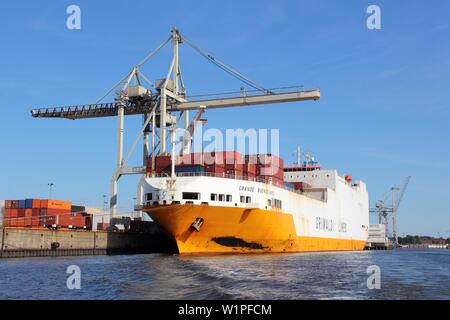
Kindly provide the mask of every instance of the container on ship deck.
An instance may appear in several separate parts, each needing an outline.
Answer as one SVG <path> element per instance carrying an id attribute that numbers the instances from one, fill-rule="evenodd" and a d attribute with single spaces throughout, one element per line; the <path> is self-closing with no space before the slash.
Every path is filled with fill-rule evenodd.
<path id="1" fill-rule="evenodd" d="M 277 156 L 270 154 L 258 154 L 257 157 L 258 160 L 257 161 L 258 164 L 264 166 L 271 166 L 280 168 L 284 168 L 284 160 L 281 158 Z"/>
<path id="2" fill-rule="evenodd" d="M 280 179 L 284 179 L 284 172 L 277 168 L 262 168 L 258 170 L 256 175 L 258 176 L 265 177 L 274 177 Z"/>
<path id="3" fill-rule="evenodd" d="M 226 151 L 224 152 L 223 153 L 224 159 L 224 163 L 227 164 L 236 164 L 241 165 L 245 163 L 245 158 L 240 152 L 234 151 Z"/>
<path id="4" fill-rule="evenodd" d="M 20 208 L 19 207 L 19 200 L 11 200 L 11 208 L 16 209 Z"/>
<path id="5" fill-rule="evenodd" d="M 180 156 L 179 155 L 176 159 L 176 165 L 203 165 L 204 163 L 204 154 L 202 153 L 189 153 L 191 154 L 187 154 Z"/>
<path id="6" fill-rule="evenodd" d="M 155 167 L 166 167 L 171 165 L 171 156 L 156 156 L 155 159 Z M 151 162 L 151 157 L 150 160 Z"/>
<path id="7" fill-rule="evenodd" d="M 244 179 L 246 179 L 252 181 L 256 179 L 256 175 L 252 173 L 246 172 L 244 172 L 243 175 Z"/>
<path id="8" fill-rule="evenodd" d="M 205 168 L 205 172 L 214 174 L 219 175 L 223 175 L 225 170 L 224 166 L 218 164 L 215 164 L 211 165 L 206 165 Z"/>
<path id="9" fill-rule="evenodd" d="M 178 173 L 204 173 L 205 171 L 205 170 L 204 166 L 200 165 L 180 165 L 175 167 L 175 172 Z"/>
<path id="10" fill-rule="evenodd" d="M 244 164 L 239 164 L 235 163 L 237 164 L 225 164 L 225 170 L 233 170 L 243 172 L 244 170 Z"/>
<path id="11" fill-rule="evenodd" d="M 250 173 L 254 175 L 256 175 L 257 169 L 257 168 L 256 164 L 252 163 L 248 163 L 248 162 L 243 165 L 243 171 L 246 173 Z"/>
<path id="12" fill-rule="evenodd" d="M 238 170 L 225 170 L 225 175 L 230 176 L 234 178 L 242 178 L 243 176 L 243 172 Z"/>

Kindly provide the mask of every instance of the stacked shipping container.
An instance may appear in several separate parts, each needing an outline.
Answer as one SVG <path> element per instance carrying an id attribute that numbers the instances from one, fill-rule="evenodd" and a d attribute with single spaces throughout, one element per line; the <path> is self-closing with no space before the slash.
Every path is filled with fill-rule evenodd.
<path id="1" fill-rule="evenodd" d="M 72 207 L 72 203 L 67 201 L 53 200 L 25 199 L 27 200 L 5 200 L 4 219 L 4 227 L 22 227 L 32 228 L 53 226 L 53 227 L 76 228 L 91 228 L 92 219 L 89 215 L 83 212 L 73 212 L 73 209 L 78 209 L 83 207 L 76 206 Z"/>
<path id="2" fill-rule="evenodd" d="M 244 178 L 253 179 L 258 178 L 263 179 L 277 185 L 283 185 L 284 181 L 284 163 L 282 159 L 272 154 L 262 154 L 242 156 L 239 152 L 229 151 L 220 152 L 193 153 L 186 155 L 177 157 L 175 161 L 175 171 L 178 173 L 202 173 L 204 172 L 219 176 L 225 175 L 237 178 Z M 169 175 L 171 170 L 171 156 L 159 156 L 155 158 L 155 174 L 165 174 Z M 147 173 L 151 174 L 151 157 L 147 161 Z"/>

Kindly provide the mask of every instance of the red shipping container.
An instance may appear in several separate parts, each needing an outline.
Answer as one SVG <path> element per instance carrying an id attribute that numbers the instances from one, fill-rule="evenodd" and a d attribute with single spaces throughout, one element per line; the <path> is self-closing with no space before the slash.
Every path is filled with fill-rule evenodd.
<path id="1" fill-rule="evenodd" d="M 24 214 L 25 218 L 24 219 L 24 226 L 29 227 L 27 226 L 32 226 L 32 209 L 28 208 L 23 210 L 25 211 Z"/>
<path id="2" fill-rule="evenodd" d="M 225 171 L 225 168 L 223 166 L 216 164 L 212 165 L 206 165 L 205 168 L 205 172 L 218 175 L 223 175 Z"/>
<path id="3" fill-rule="evenodd" d="M 235 151 L 224 151 L 222 152 L 216 152 L 216 156 L 218 161 L 220 161 L 218 163 L 231 165 L 236 164 L 243 164 L 245 161 L 244 157 L 239 152 Z"/>
<path id="4" fill-rule="evenodd" d="M 31 223 L 32 227 L 36 227 L 41 226 L 40 221 L 40 217 L 38 216 L 32 216 L 31 219 Z"/>
<path id="5" fill-rule="evenodd" d="M 10 200 L 5 200 L 5 209 L 9 209 L 12 208 L 12 201 Z"/>
<path id="6" fill-rule="evenodd" d="M 25 218 L 24 218 L 19 217 L 15 219 L 15 223 L 12 224 L 16 224 L 12 226 L 21 228 L 25 226 Z"/>
<path id="7" fill-rule="evenodd" d="M 10 211 L 10 221 L 9 226 L 12 227 L 17 227 L 18 211 L 20 209 L 15 208 L 11 208 Z"/>
<path id="8" fill-rule="evenodd" d="M 176 164 L 179 165 L 203 165 L 204 163 L 204 156 L 206 156 L 202 153 L 190 153 L 176 158 Z"/>
<path id="9" fill-rule="evenodd" d="M 33 208 L 32 211 L 32 216 L 37 217 L 35 216 L 39 217 L 40 215 L 40 213 L 41 209 L 37 208 Z"/>
<path id="10" fill-rule="evenodd" d="M 216 165 L 223 166 L 223 159 L 220 159 L 216 152 L 205 152 L 207 153 L 203 153 L 202 161 L 205 166 L 212 166 Z"/>
<path id="11" fill-rule="evenodd" d="M 71 211 L 69 208 L 69 210 L 53 209 L 45 209 L 41 208 L 41 220 L 40 224 L 43 225 L 51 225 L 58 224 L 58 217 L 62 215 L 70 215 Z"/>
<path id="12" fill-rule="evenodd" d="M 280 168 L 276 167 L 262 166 L 257 166 L 256 174 L 262 176 L 276 176 L 280 178 L 284 176 L 284 171 Z"/>
<path id="13" fill-rule="evenodd" d="M 256 164 L 250 163 L 245 163 L 245 166 L 244 164 L 243 169 L 244 173 L 248 173 L 251 174 L 256 175 L 257 168 Z"/>
<path id="14" fill-rule="evenodd" d="M 255 180 L 256 176 L 255 174 L 248 172 L 244 172 L 243 175 L 245 179 L 251 180 Z"/>
<path id="15" fill-rule="evenodd" d="M 11 208 L 5 208 L 4 211 L 4 218 L 3 223 L 4 227 L 9 227 L 11 223 Z"/>
<path id="16" fill-rule="evenodd" d="M 25 217 L 25 209 L 18 209 L 17 217 Z"/>
<path id="17" fill-rule="evenodd" d="M 225 175 L 230 176 L 234 178 L 240 179 L 244 177 L 244 175 L 242 171 L 232 170 L 225 170 Z"/>
<path id="18" fill-rule="evenodd" d="M 17 200 L 11 200 L 11 208 L 16 209 L 19 207 L 19 201 Z"/>
<path id="19" fill-rule="evenodd" d="M 258 157 L 258 164 L 264 166 L 271 166 L 280 168 L 284 168 L 284 161 L 280 157 L 270 154 L 259 154 Z"/>
<path id="20" fill-rule="evenodd" d="M 155 158 L 155 167 L 158 168 L 164 168 L 170 166 L 171 166 L 171 157 L 169 156 L 158 156 L 156 157 Z"/>
<path id="21" fill-rule="evenodd" d="M 57 220 L 56 224 L 59 226 L 64 227 L 81 228 L 85 227 L 85 221 L 86 221 L 85 217 L 80 214 L 63 214 L 65 215 L 61 215 L 57 216 Z"/>
<path id="22" fill-rule="evenodd" d="M 37 209 L 41 208 L 41 200 L 35 199 L 33 199 L 32 202 L 32 207 L 33 209 Z"/>
<path id="23" fill-rule="evenodd" d="M 234 170 L 243 172 L 244 170 L 244 164 L 225 164 L 225 170 Z"/>

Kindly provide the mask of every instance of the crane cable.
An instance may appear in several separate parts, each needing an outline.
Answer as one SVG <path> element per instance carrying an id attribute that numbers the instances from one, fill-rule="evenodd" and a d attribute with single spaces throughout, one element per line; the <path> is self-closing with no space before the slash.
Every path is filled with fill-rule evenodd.
<path id="1" fill-rule="evenodd" d="M 138 69 L 144 64 L 154 55 L 168 43 L 172 38 L 172 35 L 161 44 L 161 45 L 151 52 L 140 62 L 134 67 L 132 71 L 131 71 L 124 77 L 118 82 L 114 85 L 103 95 L 98 99 L 97 98 L 96 104 L 100 103 L 103 99 L 109 95 L 113 90 L 127 79 L 128 79 L 130 75 L 134 72 L 135 69 Z"/>
<path id="2" fill-rule="evenodd" d="M 226 72 L 243 82 L 257 90 L 262 91 L 266 93 L 270 93 L 270 91 L 259 85 L 255 82 L 241 74 L 240 72 L 227 65 L 216 58 L 198 46 L 193 43 L 183 35 L 179 34 L 184 42 L 185 42 L 189 45 L 200 54 L 214 64 Z"/>

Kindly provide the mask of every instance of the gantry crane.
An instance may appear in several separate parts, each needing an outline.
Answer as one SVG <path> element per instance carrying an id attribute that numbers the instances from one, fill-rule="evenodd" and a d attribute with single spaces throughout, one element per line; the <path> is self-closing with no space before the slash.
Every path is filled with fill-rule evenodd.
<path id="1" fill-rule="evenodd" d="M 118 122 L 118 137 L 116 169 L 111 180 L 110 210 L 112 217 L 116 215 L 117 205 L 118 181 L 122 175 L 137 174 L 144 175 L 146 171 L 146 159 L 151 155 L 152 163 L 152 172 L 154 172 L 156 155 L 167 155 L 167 137 L 170 132 L 174 138 L 174 133 L 182 116 L 184 116 L 183 125 L 185 132 L 183 139 L 182 153 L 189 153 L 192 141 L 191 136 L 197 122 L 204 111 L 210 109 L 257 105 L 320 99 L 320 89 L 305 90 L 302 86 L 276 89 L 267 89 L 259 85 L 211 55 L 193 43 L 173 27 L 170 37 L 163 42 L 160 46 L 150 53 L 123 78 L 109 90 L 94 104 L 36 109 L 31 110 L 32 117 L 39 118 L 49 118 L 80 119 L 117 116 Z M 220 98 L 210 98 L 211 95 L 201 97 L 197 96 L 192 101 L 187 95 L 179 60 L 179 45 L 185 42 L 201 55 L 220 68 L 252 88 L 249 92 L 243 88 L 237 93 L 228 94 Z M 170 66 L 165 78 L 152 82 L 142 71 L 142 66 L 169 42 L 172 42 L 173 54 Z M 124 117 L 129 115 L 143 115 L 143 126 L 127 154 L 123 157 Z M 142 137 L 143 139 L 143 155 L 144 161 L 142 166 L 125 166 L 128 160 Z M 115 102 L 101 102 L 115 91 Z M 189 111 L 197 111 L 197 114 L 190 123 Z M 150 140 L 151 133 L 151 147 L 149 146 Z"/>
<path id="2" fill-rule="evenodd" d="M 379 224 L 384 224 L 386 229 L 386 235 L 388 235 L 389 229 L 389 221 L 392 221 L 392 241 L 395 247 L 398 245 L 397 215 L 398 209 L 403 198 L 412 176 L 408 176 L 405 180 L 402 188 L 396 187 L 391 187 L 385 194 L 382 200 L 377 201 L 375 208 L 371 208 L 370 212 L 378 215 L 378 220 Z M 388 204 L 390 197 L 391 199 L 391 204 Z"/>

